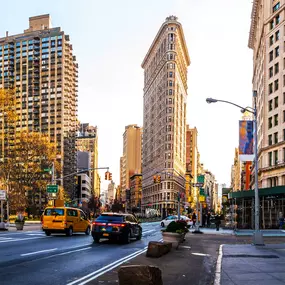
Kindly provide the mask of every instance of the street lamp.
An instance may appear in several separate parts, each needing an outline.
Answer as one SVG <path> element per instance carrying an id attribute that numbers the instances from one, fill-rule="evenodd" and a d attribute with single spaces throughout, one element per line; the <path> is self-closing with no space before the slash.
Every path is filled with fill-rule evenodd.
<path id="1" fill-rule="evenodd" d="M 209 98 L 206 99 L 206 102 L 210 104 L 211 103 L 221 102 L 233 105 L 239 108 L 240 108 L 242 113 L 247 112 L 245 111 L 252 113 L 254 116 L 254 121 L 253 119 L 254 125 L 254 153 L 255 175 L 255 230 L 253 236 L 253 244 L 256 245 L 264 245 L 263 236 L 261 231 L 260 230 L 259 220 L 260 212 L 259 214 L 260 206 L 258 188 L 258 151 L 257 146 L 258 142 L 257 137 L 257 109 L 256 105 L 257 95 L 257 91 L 253 91 L 254 107 L 255 108 L 249 107 L 243 107 L 234 103 L 228 101 Z"/>

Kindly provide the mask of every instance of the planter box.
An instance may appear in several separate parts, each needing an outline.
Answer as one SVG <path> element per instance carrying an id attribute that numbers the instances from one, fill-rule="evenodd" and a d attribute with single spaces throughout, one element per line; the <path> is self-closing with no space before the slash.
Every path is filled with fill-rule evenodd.
<path id="1" fill-rule="evenodd" d="M 23 230 L 24 224 L 24 222 L 15 222 L 16 229 L 19 230 Z"/>
<path id="2" fill-rule="evenodd" d="M 183 242 L 185 237 L 185 233 L 183 234 L 167 232 L 162 232 L 163 240 L 165 242 L 170 242 L 174 248 L 178 249 L 179 244 Z"/>

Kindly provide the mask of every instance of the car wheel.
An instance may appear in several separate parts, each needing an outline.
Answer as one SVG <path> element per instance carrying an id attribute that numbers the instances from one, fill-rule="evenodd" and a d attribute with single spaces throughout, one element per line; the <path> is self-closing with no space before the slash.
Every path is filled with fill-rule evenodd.
<path id="1" fill-rule="evenodd" d="M 161 227 L 164 227 L 165 226 L 163 222 L 161 222 Z"/>
<path id="2" fill-rule="evenodd" d="M 90 227 L 88 226 L 85 232 L 86 235 L 90 235 Z"/>
<path id="3" fill-rule="evenodd" d="M 45 231 L 46 236 L 50 236 L 51 234 L 51 232 L 47 231 Z"/>
<path id="4" fill-rule="evenodd" d="M 93 239 L 95 243 L 99 243 L 100 242 L 100 238 L 98 237 L 93 237 Z"/>
<path id="5" fill-rule="evenodd" d="M 131 241 L 131 233 L 129 230 L 128 233 L 126 233 L 123 239 L 123 242 L 127 244 L 129 244 Z"/>
<path id="6" fill-rule="evenodd" d="M 73 234 L 73 228 L 71 227 L 69 228 L 68 228 L 66 232 L 66 236 L 72 236 Z"/>
<path id="7" fill-rule="evenodd" d="M 141 240 L 142 236 L 142 230 L 140 228 L 139 233 L 139 234 L 136 238 L 137 240 Z"/>

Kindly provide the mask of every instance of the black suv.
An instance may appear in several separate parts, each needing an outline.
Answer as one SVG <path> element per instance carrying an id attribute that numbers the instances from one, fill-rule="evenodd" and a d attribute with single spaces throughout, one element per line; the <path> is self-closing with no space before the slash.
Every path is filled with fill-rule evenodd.
<path id="1" fill-rule="evenodd" d="M 117 213 L 102 213 L 92 224 L 92 235 L 94 242 L 99 243 L 100 239 L 103 238 L 113 240 L 117 240 L 121 241 L 125 243 L 129 243 L 132 237 L 140 240 L 142 236 L 142 228 L 139 223 L 135 216 L 131 214 Z"/>

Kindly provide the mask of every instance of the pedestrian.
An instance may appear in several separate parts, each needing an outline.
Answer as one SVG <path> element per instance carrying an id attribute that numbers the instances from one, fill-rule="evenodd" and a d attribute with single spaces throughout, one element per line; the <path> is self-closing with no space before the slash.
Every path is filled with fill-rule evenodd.
<path id="1" fill-rule="evenodd" d="M 216 231 L 219 231 L 219 229 L 221 222 L 221 217 L 218 215 L 216 215 L 215 220 L 216 227 Z"/>
<path id="2" fill-rule="evenodd" d="M 211 224 L 210 217 L 211 219 L 211 215 L 210 212 L 208 212 L 207 217 L 207 227 L 210 228 Z"/>
<path id="3" fill-rule="evenodd" d="M 195 211 L 192 215 L 193 227 L 195 227 L 196 221 L 196 216 Z"/>

